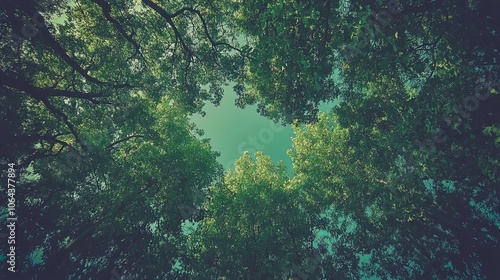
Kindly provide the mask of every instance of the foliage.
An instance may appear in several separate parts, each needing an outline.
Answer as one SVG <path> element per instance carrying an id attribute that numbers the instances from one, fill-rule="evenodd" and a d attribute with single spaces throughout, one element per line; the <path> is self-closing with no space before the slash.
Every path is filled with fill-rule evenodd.
<path id="1" fill-rule="evenodd" d="M 308 235 L 308 229 L 305 225 L 305 219 L 299 205 L 298 192 L 291 185 L 284 165 L 275 166 L 269 157 L 258 152 L 253 159 L 247 152 L 238 160 L 234 171 L 229 171 L 222 183 L 214 186 L 210 189 L 205 207 L 206 215 L 200 222 L 198 228 L 189 237 L 189 243 L 191 253 L 190 266 L 193 273 L 191 277 L 196 279 L 217 278 L 221 277 L 225 279 L 280 279 L 284 276 L 292 274 L 291 264 L 301 260 L 304 243 Z"/>
<path id="2" fill-rule="evenodd" d="M 498 186 L 500 161 L 499 28 L 498 1 L 300 1 L 211 1 L 91 0 L 71 1 L 33 0 L 21 1 L 5 0 L 0 9 L 0 118 L 0 164 L 15 163 L 20 186 L 16 191 L 18 262 L 18 277 L 29 279 L 106 279 L 115 270 L 140 279 L 356 279 L 367 277 L 394 279 L 495 278 L 498 273 L 500 227 Z M 239 108 L 256 103 L 259 113 L 275 121 L 293 125 L 296 136 L 289 154 L 293 161 L 293 176 L 262 153 L 241 155 L 234 170 L 223 171 L 209 142 L 189 119 L 190 114 L 202 112 L 207 101 L 217 105 L 223 96 L 222 86 L 233 82 Z M 317 115 L 320 102 L 341 101 L 332 112 Z M 184 206 L 197 208 L 189 218 L 182 210 Z M 8 209 L 3 207 L 0 220 L 5 221 Z"/>

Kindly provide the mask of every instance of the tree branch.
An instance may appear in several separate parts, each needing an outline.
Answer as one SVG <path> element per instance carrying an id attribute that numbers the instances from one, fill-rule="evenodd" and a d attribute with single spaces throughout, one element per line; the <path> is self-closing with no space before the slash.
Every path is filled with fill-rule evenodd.
<path id="1" fill-rule="evenodd" d="M 59 155 L 63 149 L 69 145 L 69 144 L 56 138 L 58 135 L 35 135 L 37 136 L 29 135 L 23 135 L 21 136 L 14 136 L 15 141 L 16 143 L 23 142 L 32 142 L 38 140 L 44 140 L 51 143 L 50 148 L 44 151 L 37 151 L 30 155 L 20 163 L 17 165 L 20 169 L 28 167 L 30 163 L 36 160 L 43 158 Z M 54 154 L 53 150 L 55 142 L 61 145 L 61 146 Z"/>
<path id="2" fill-rule="evenodd" d="M 205 35 L 213 47 L 215 48 L 218 46 L 225 46 L 236 51 L 240 53 L 240 55 L 250 58 L 252 58 L 243 54 L 243 51 L 225 42 L 218 42 L 214 41 L 209 32 L 207 24 L 203 16 L 200 11 L 194 8 L 189 7 L 185 7 L 172 14 L 171 17 L 173 18 L 187 11 L 196 14 L 202 23 Z"/>
<path id="3" fill-rule="evenodd" d="M 49 97 L 58 96 L 73 98 L 85 99 L 97 104 L 97 103 L 102 103 L 93 99 L 95 98 L 104 96 L 102 94 L 92 93 L 88 93 L 78 92 L 66 90 L 62 90 L 50 88 L 41 88 L 30 85 L 29 82 L 24 79 L 19 78 L 9 75 L 2 71 L 0 71 L 0 79 L 2 80 L 2 84 L 6 86 L 18 89 L 38 100 Z"/>
<path id="4" fill-rule="evenodd" d="M 101 81 L 98 79 L 89 75 L 87 70 L 85 70 L 75 61 L 66 53 L 66 51 L 52 35 L 48 29 L 46 24 L 38 27 L 38 31 L 40 32 L 40 37 L 43 38 L 48 47 L 50 47 L 55 53 L 57 55 L 73 69 L 89 81 L 95 84 L 102 85 L 110 85 L 117 88 L 129 88 L 134 87 L 127 83 L 125 84 L 115 84 L 108 82 Z M 19 6 L 29 15 L 35 15 L 40 18 L 42 22 L 48 22 L 35 8 L 35 3 L 32 1 L 26 2 L 22 1 L 18 1 Z"/>
<path id="5" fill-rule="evenodd" d="M 162 8 L 150 0 L 142 0 L 143 3 L 151 8 L 164 18 L 171 27 L 174 32 L 175 36 L 179 39 L 183 48 L 188 55 L 189 56 L 191 56 L 192 52 L 186 44 L 182 38 L 182 36 L 175 25 L 175 23 L 171 20 L 173 19 L 173 15 L 171 15 L 168 13 Z"/>
<path id="6" fill-rule="evenodd" d="M 68 117 L 62 111 L 51 104 L 47 98 L 44 98 L 41 100 L 46 107 L 55 115 L 61 117 L 66 125 L 69 129 L 71 133 L 75 138 L 75 139 L 80 146 L 82 147 L 86 146 L 83 143 L 80 139 L 75 129 L 73 124 L 69 121 Z"/>
<path id="7" fill-rule="evenodd" d="M 111 8 L 110 4 L 103 0 L 91 0 L 95 3 L 101 7 L 104 17 L 115 26 L 115 27 L 130 44 L 132 44 L 135 50 L 135 53 L 137 53 L 141 56 L 144 61 L 146 61 L 141 51 L 141 47 L 131 36 L 127 34 L 121 25 L 116 19 L 111 16 Z"/>
<path id="8" fill-rule="evenodd" d="M 110 150 L 114 148 L 114 146 L 115 146 L 120 143 L 127 141 L 130 139 L 134 138 L 138 138 L 138 137 L 142 138 L 145 136 L 141 135 L 133 135 L 129 136 L 120 140 L 114 142 L 110 144 L 105 148 L 109 150 Z"/>

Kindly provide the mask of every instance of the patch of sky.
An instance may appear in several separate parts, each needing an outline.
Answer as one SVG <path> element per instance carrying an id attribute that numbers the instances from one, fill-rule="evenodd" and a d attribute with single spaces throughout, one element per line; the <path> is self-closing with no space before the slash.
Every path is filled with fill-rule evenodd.
<path id="1" fill-rule="evenodd" d="M 286 152 L 291 148 L 292 141 L 291 140 L 294 135 L 290 125 L 284 126 L 277 124 L 258 113 L 256 105 L 248 106 L 244 109 L 238 108 L 235 104 L 236 94 L 232 89 L 232 85 L 224 87 L 224 95 L 218 107 L 211 104 L 206 104 L 204 108 L 206 114 L 204 117 L 199 114 L 192 115 L 190 119 L 196 126 L 205 132 L 203 138 L 208 138 L 213 149 L 221 153 L 218 161 L 223 165 L 226 170 L 234 168 L 234 161 L 240 157 L 244 151 L 248 151 L 251 155 L 260 150 L 265 154 L 270 156 L 275 163 L 282 161 L 291 173 L 292 162 Z M 320 104 L 319 109 L 324 112 L 328 111 L 338 104 L 338 101 L 329 103 L 324 102 Z"/>

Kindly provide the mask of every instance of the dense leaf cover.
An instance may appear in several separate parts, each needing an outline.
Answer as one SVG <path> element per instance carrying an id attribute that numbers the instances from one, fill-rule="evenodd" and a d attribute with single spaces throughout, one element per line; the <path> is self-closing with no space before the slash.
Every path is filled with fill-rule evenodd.
<path id="1" fill-rule="evenodd" d="M 379 279 L 496 279 L 500 273 L 500 210 L 499 199 L 500 173 L 500 21 L 498 0 L 259 1 L 227 0 L 177 1 L 130 0 L 26 1 L 3 0 L 0 9 L 0 118 L 0 164 L 15 163 L 19 176 L 15 197 L 19 218 L 16 228 L 17 279 L 118 279 L 118 274 L 128 279 L 356 279 L 372 277 Z M 243 154 L 232 170 L 224 171 L 208 141 L 188 118 L 208 103 L 219 104 L 223 94 L 222 87 L 231 83 L 237 95 L 235 106 L 257 105 L 259 113 L 277 122 L 293 125 L 295 135 L 289 154 L 293 162 L 292 174 L 261 152 Z M 331 112 L 318 113 L 320 102 L 341 101 Z M 4 223 L 10 213 L 2 204 L 0 219 Z M 8 262 L 3 258 L 0 275 L 7 273 Z M 1 173 L 2 182 L 7 182 L 7 172 Z"/>

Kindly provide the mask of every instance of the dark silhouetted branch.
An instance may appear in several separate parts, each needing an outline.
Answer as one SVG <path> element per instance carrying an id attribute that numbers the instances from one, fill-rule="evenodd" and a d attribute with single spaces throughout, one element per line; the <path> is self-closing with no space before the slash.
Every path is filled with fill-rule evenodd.
<path id="1" fill-rule="evenodd" d="M 145 136 L 141 135 L 132 135 L 127 137 L 114 142 L 108 145 L 108 146 L 105 148 L 109 150 L 115 148 L 113 147 L 120 143 L 127 141 L 133 138 L 142 138 Z"/>

